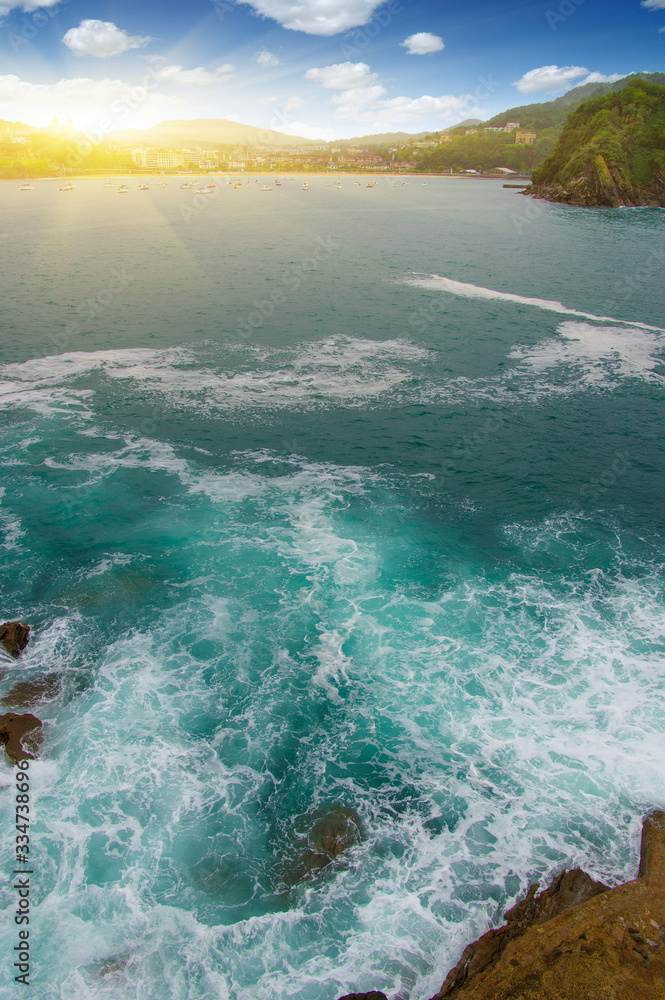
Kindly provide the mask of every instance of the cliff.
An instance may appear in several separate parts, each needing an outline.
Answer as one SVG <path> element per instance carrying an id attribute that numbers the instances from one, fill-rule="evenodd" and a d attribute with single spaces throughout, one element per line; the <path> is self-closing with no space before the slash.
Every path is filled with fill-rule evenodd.
<path id="1" fill-rule="evenodd" d="M 533 174 L 532 184 L 523 192 L 539 198 L 573 205 L 614 207 L 629 206 L 665 206 L 665 87 L 636 78 L 618 93 L 612 93 L 584 102 L 570 115 L 552 154 Z"/>
<path id="2" fill-rule="evenodd" d="M 643 824 L 640 866 L 637 879 L 612 889 L 592 881 L 587 874 L 578 870 L 562 874 L 552 886 L 536 897 L 534 885 L 525 899 L 506 914 L 507 924 L 497 930 L 490 931 L 466 949 L 458 965 L 450 972 L 440 992 L 431 1000 L 663 1000 L 665 996 L 665 812 L 654 812 Z"/>

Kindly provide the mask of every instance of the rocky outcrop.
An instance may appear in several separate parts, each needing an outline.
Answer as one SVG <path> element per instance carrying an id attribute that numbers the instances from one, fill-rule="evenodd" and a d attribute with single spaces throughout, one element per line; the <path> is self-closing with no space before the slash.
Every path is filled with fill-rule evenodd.
<path id="1" fill-rule="evenodd" d="M 27 645 L 30 631 L 30 626 L 17 621 L 0 624 L 0 642 L 7 652 L 14 658 L 18 658 Z"/>
<path id="2" fill-rule="evenodd" d="M 0 717 L 0 744 L 4 744 L 5 751 L 10 759 L 14 764 L 21 760 L 34 759 L 38 752 L 42 742 L 42 724 L 40 720 L 30 713 L 23 714 L 8 713 Z"/>
<path id="3" fill-rule="evenodd" d="M 354 809 L 341 805 L 329 805 L 306 815 L 299 824 L 300 834 L 293 857 L 282 866 L 281 877 L 286 884 L 292 886 L 312 878 L 328 866 L 342 853 L 361 840 L 361 821 Z"/>
<path id="4" fill-rule="evenodd" d="M 655 175 L 650 184 L 646 185 L 633 184 L 619 171 L 610 169 L 602 155 L 598 154 L 582 174 L 564 184 L 531 184 L 521 193 L 554 202 L 586 207 L 665 206 L 665 177 L 659 174 Z"/>
<path id="5" fill-rule="evenodd" d="M 466 948 L 458 964 L 448 975 L 441 990 L 433 1000 L 443 1000 L 457 996 L 463 986 L 480 973 L 484 973 L 496 964 L 508 943 L 524 934 L 529 927 L 546 922 L 572 906 L 577 905 L 607 890 L 607 886 L 593 880 L 580 869 L 562 872 L 553 884 L 536 896 L 537 885 L 532 885 L 525 898 L 504 914 L 507 923 L 502 927 L 488 932 Z"/>
<path id="6" fill-rule="evenodd" d="M 18 708 L 27 708 L 44 701 L 54 699 L 61 691 L 61 682 L 59 674 L 49 674 L 40 679 L 29 681 L 18 681 L 1 700 L 5 706 Z"/>
<path id="7" fill-rule="evenodd" d="M 578 870 L 562 874 L 550 888 L 536 896 L 534 885 L 523 901 L 506 914 L 507 924 L 498 930 L 489 932 L 467 948 L 434 1000 L 663 1000 L 665 996 L 665 812 L 655 812 L 644 821 L 638 879 L 610 890 Z"/>
<path id="8" fill-rule="evenodd" d="M 338 1000 L 388 1000 L 384 993 L 377 991 L 369 991 L 371 992 L 348 994 Z"/>

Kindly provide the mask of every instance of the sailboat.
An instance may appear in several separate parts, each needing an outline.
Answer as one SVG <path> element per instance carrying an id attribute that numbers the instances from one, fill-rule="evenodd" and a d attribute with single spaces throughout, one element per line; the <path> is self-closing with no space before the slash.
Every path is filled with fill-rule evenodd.
<path id="1" fill-rule="evenodd" d="M 71 191 L 75 189 L 75 187 L 72 182 L 67 181 L 66 167 L 63 166 L 63 171 L 65 183 L 59 186 L 59 191 Z"/>
<path id="2" fill-rule="evenodd" d="M 24 160 L 24 166 L 26 174 L 26 181 L 20 188 L 21 191 L 25 191 L 34 190 L 34 186 L 30 181 L 27 169 L 27 165 Z"/>

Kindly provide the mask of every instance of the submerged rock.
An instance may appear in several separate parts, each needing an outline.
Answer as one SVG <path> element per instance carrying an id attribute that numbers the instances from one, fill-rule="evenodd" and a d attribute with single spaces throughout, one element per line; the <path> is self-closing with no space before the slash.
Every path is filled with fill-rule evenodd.
<path id="1" fill-rule="evenodd" d="M 644 821 L 638 879 L 610 890 L 578 869 L 562 873 L 549 888 L 535 896 L 536 886 L 506 914 L 506 926 L 488 932 L 466 949 L 458 965 L 450 972 L 440 992 L 432 1000 L 622 1000 L 662 1000 L 665 996 L 665 812 L 655 812 Z"/>
<path id="2" fill-rule="evenodd" d="M 298 825 L 302 846 L 298 845 L 294 857 L 283 866 L 282 877 L 287 884 L 292 886 L 316 876 L 321 871 L 328 866 L 342 853 L 360 841 L 362 825 L 359 815 L 351 808 L 340 805 L 329 805 L 321 808 L 305 816 Z"/>
<path id="3" fill-rule="evenodd" d="M 5 751 L 10 759 L 14 764 L 21 760 L 34 759 L 38 752 L 43 739 L 41 721 L 30 713 L 22 714 L 8 713 L 0 717 L 0 744 L 4 744 Z"/>
<path id="4" fill-rule="evenodd" d="M 17 621 L 0 624 L 0 642 L 11 656 L 17 659 L 28 644 L 30 630 L 30 626 Z"/>
<path id="5" fill-rule="evenodd" d="M 17 682 L 1 700 L 4 705 L 12 707 L 30 707 L 44 701 L 57 697 L 61 689 L 61 683 L 59 674 L 49 674 L 38 680 Z"/>

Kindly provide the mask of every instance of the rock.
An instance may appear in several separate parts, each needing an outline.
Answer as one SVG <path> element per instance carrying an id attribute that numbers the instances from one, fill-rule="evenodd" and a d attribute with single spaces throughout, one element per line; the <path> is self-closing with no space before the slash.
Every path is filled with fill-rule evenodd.
<path id="1" fill-rule="evenodd" d="M 32 714 L 22 714 L 8 713 L 0 717 L 0 743 L 4 745 L 7 755 L 14 764 L 21 760 L 28 759 L 35 759 L 42 742 L 42 722 Z"/>
<path id="2" fill-rule="evenodd" d="M 619 171 L 610 169 L 602 155 L 598 154 L 582 173 L 565 184 L 531 184 L 521 193 L 550 201 L 585 207 L 665 206 L 665 178 L 657 174 L 649 185 L 632 185 Z"/>
<path id="3" fill-rule="evenodd" d="M 23 650 L 27 646 L 30 632 L 30 626 L 17 621 L 0 624 L 0 642 L 12 657 L 18 658 Z"/>
<path id="4" fill-rule="evenodd" d="M 343 997 L 339 998 L 339 1000 L 388 1000 L 384 993 L 377 991 L 369 991 L 371 992 L 349 994 Z"/>
<path id="5" fill-rule="evenodd" d="M 562 873 L 548 889 L 536 896 L 533 885 L 526 897 L 506 914 L 507 925 L 487 933 L 467 949 L 433 1000 L 662 1000 L 665 996 L 665 812 L 655 812 L 644 821 L 639 878 L 611 890 L 579 870 Z"/>
<path id="6" fill-rule="evenodd" d="M 295 852 L 295 857 L 283 866 L 282 876 L 287 885 L 294 885 L 314 877 L 342 853 L 361 840 L 361 821 L 354 809 L 340 805 L 329 805 L 306 815 L 299 824 L 300 840 L 304 842 L 303 846 Z"/>
<path id="7" fill-rule="evenodd" d="M 4 705 L 12 707 L 30 707 L 40 702 L 54 698 L 58 695 L 61 689 L 61 682 L 58 674 L 49 674 L 38 680 L 17 682 L 1 700 Z"/>

